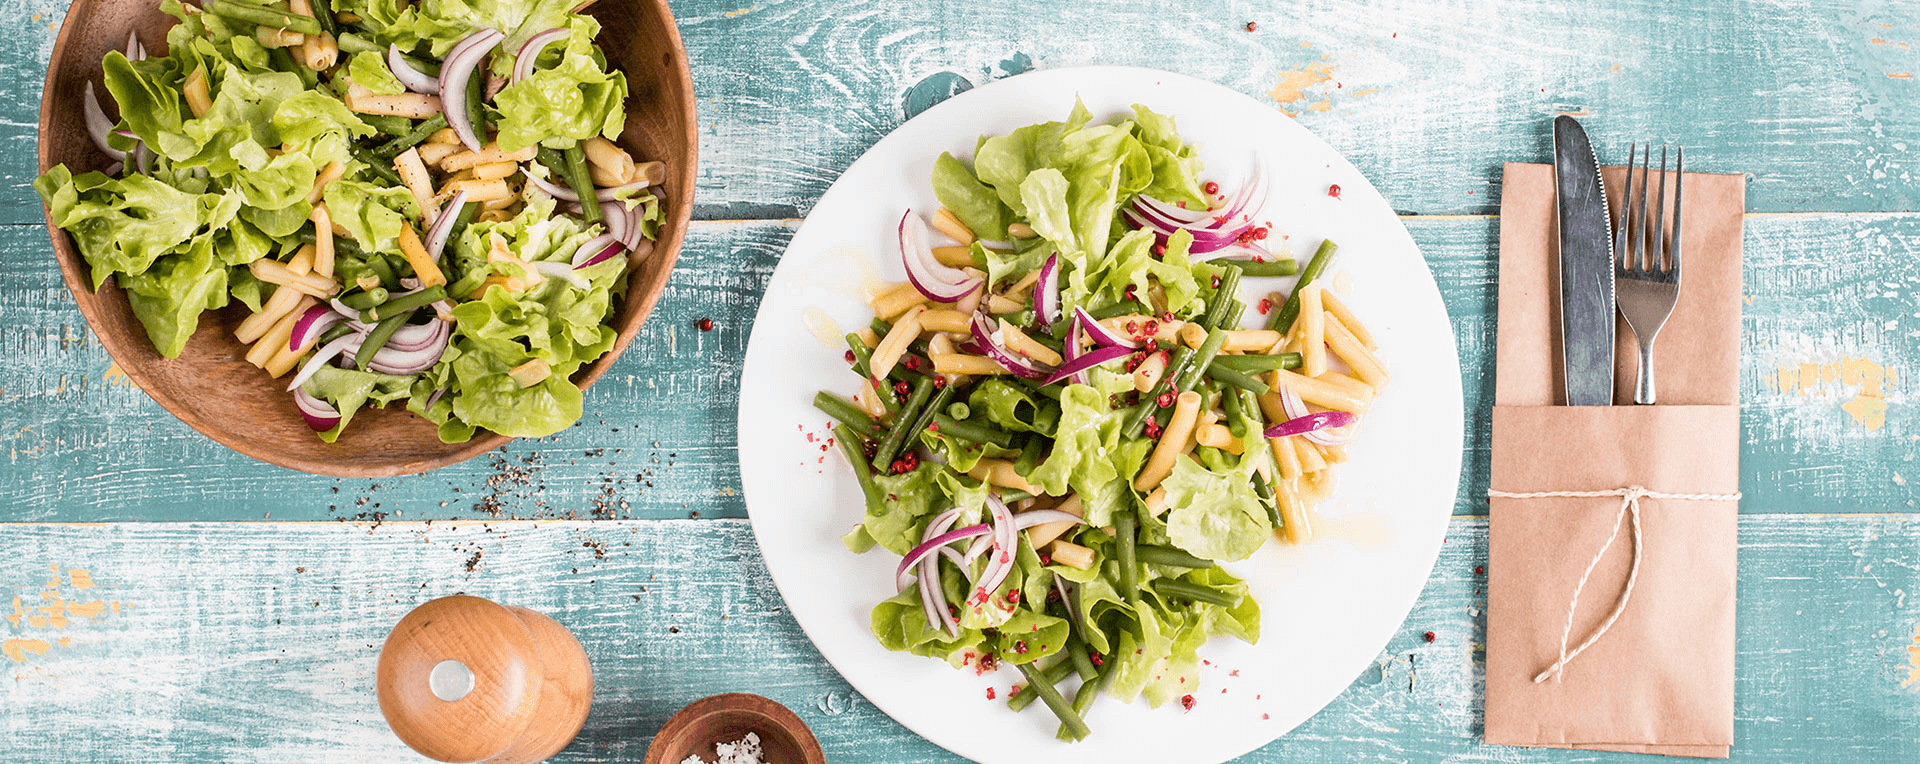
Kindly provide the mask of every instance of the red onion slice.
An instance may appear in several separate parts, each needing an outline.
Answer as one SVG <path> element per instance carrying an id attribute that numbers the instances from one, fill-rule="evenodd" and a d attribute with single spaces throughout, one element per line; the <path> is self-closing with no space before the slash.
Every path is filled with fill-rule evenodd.
<path id="1" fill-rule="evenodd" d="M 620 202 L 614 201 L 600 203 L 603 220 L 606 227 L 605 233 L 609 234 L 617 241 L 627 244 L 629 230 L 632 226 L 632 219 L 628 212 Z"/>
<path id="2" fill-rule="evenodd" d="M 137 30 L 130 30 L 124 50 L 126 57 L 131 61 L 137 61 L 141 60 L 145 57 L 144 50 L 139 41 L 137 35 Z"/>
<path id="3" fill-rule="evenodd" d="M 1103 325 L 1082 307 L 1075 305 L 1075 315 L 1087 336 L 1097 344 L 1104 346 L 1116 346 L 1137 349 L 1142 346 L 1139 342 L 1112 331 Z"/>
<path id="4" fill-rule="evenodd" d="M 980 605 L 996 593 L 1015 565 L 1014 557 L 1017 551 L 1018 537 L 1012 513 L 996 494 L 988 493 L 987 504 L 993 519 L 994 547 L 989 553 L 989 562 L 982 574 L 980 583 L 975 588 L 975 606 Z"/>
<path id="5" fill-rule="evenodd" d="M 635 205 L 625 210 L 625 215 L 627 222 L 627 232 L 622 241 L 630 251 L 639 252 L 641 248 L 641 243 L 645 238 L 644 214 L 641 205 Z M 649 246 L 648 252 L 652 251 Z"/>
<path id="6" fill-rule="evenodd" d="M 1042 385 L 1051 385 L 1070 376 L 1083 374 L 1095 367 L 1114 362 L 1125 358 L 1134 351 L 1128 348 L 1116 346 L 1107 346 L 1090 351 L 1064 363 L 1043 381 Z"/>
<path id="7" fill-rule="evenodd" d="M 382 373 L 404 376 L 418 374 L 433 367 L 444 353 L 451 330 L 446 323 L 435 321 L 438 328 L 435 341 L 424 349 L 412 351 L 402 351 L 385 346 L 375 353 L 369 364 L 369 369 Z"/>
<path id="8" fill-rule="evenodd" d="M 1061 319 L 1061 300 L 1059 284 L 1058 252 L 1049 255 L 1042 267 L 1040 275 L 1034 286 L 1034 295 L 1032 303 L 1036 312 L 1036 318 L 1042 329 L 1050 329 L 1053 323 Z"/>
<path id="9" fill-rule="evenodd" d="M 404 351 L 422 350 L 437 341 L 439 318 L 423 324 L 406 324 L 392 334 L 384 347 Z"/>
<path id="10" fill-rule="evenodd" d="M 930 299 L 944 303 L 957 302 L 981 286 L 983 280 L 968 275 L 965 271 L 942 264 L 935 258 L 928 240 L 930 236 L 925 223 L 910 208 L 902 217 L 898 229 L 899 244 L 904 265 L 909 279 L 919 291 Z"/>
<path id="11" fill-rule="evenodd" d="M 582 269 L 603 261 L 620 251 L 622 246 L 611 234 L 603 233 L 587 240 L 576 250 L 571 259 L 572 267 Z"/>
<path id="12" fill-rule="evenodd" d="M 412 93 L 441 94 L 440 79 L 413 68 L 405 59 L 397 45 L 390 43 L 386 60 L 389 68 L 396 79 Z"/>
<path id="13" fill-rule="evenodd" d="M 1036 380 L 1045 378 L 1051 370 L 1007 349 L 1000 339 L 1000 334 L 982 315 L 976 314 L 972 320 L 970 328 L 975 341 L 975 349 L 1007 367 L 1012 373 L 1023 378 Z"/>
<path id="14" fill-rule="evenodd" d="M 309 427 L 318 432 L 325 432 L 333 429 L 339 425 L 341 418 L 340 413 L 329 404 L 309 394 L 302 388 L 296 388 L 292 394 L 297 408 Z"/>
<path id="15" fill-rule="evenodd" d="M 468 195 L 467 190 L 463 189 L 456 192 L 440 210 L 434 224 L 429 230 L 425 245 L 430 259 L 439 260 L 450 236 L 451 230 Z"/>
<path id="16" fill-rule="evenodd" d="M 362 335 L 348 334 L 334 340 L 319 348 L 302 366 L 292 379 L 287 389 L 291 391 L 296 391 L 321 368 L 343 352 L 352 347 L 357 347 L 364 338 Z"/>
<path id="17" fill-rule="evenodd" d="M 1085 342 L 1085 334 L 1082 321 L 1077 313 L 1072 320 L 1063 354 L 1063 363 L 1071 364 L 1083 354 L 1083 346 Z M 1070 374 L 1070 379 L 1073 384 L 1090 384 L 1090 376 L 1083 371 Z"/>
<path id="18" fill-rule="evenodd" d="M 116 122 L 108 118 L 97 97 L 93 84 L 89 81 L 84 85 L 82 106 L 86 128 L 90 137 L 99 149 L 116 161 L 125 161 L 127 152 L 112 147 L 107 140 Z"/>
<path id="19" fill-rule="evenodd" d="M 898 589 L 903 591 L 910 583 L 909 572 L 938 549 L 954 542 L 988 534 L 993 531 L 988 524 L 976 524 L 940 534 L 909 551 L 896 569 L 896 582 Z"/>
<path id="20" fill-rule="evenodd" d="M 549 45 L 566 40 L 570 33 L 566 27 L 549 29 L 533 36 L 526 41 L 517 52 L 511 80 L 516 83 L 532 75 L 537 58 Z"/>
<path id="21" fill-rule="evenodd" d="M 288 350 L 292 351 L 304 346 L 310 345 L 312 341 L 342 320 L 343 316 L 335 312 L 327 305 L 313 305 L 296 322 L 289 337 Z"/>
<path id="22" fill-rule="evenodd" d="M 1351 425 L 1336 429 L 1320 429 L 1307 432 L 1301 435 L 1308 440 L 1321 445 L 1336 446 L 1351 443 L 1358 430 Z M 1282 385 L 1279 390 L 1283 408 L 1289 417 L 1296 419 L 1308 416 L 1313 413 L 1293 388 Z"/>
<path id="23" fill-rule="evenodd" d="M 1262 434 L 1268 438 L 1276 438 L 1305 434 L 1329 428 L 1347 427 L 1357 420 L 1351 412 L 1337 411 L 1322 411 L 1291 419 L 1268 428 Z"/>
<path id="24" fill-rule="evenodd" d="M 470 35 L 455 45 L 443 62 L 438 78 L 439 89 L 442 95 L 442 109 L 450 127 L 469 150 L 478 151 L 483 145 L 469 117 L 468 105 L 466 101 L 468 83 L 476 69 L 489 53 L 505 36 L 495 29 L 484 29 Z"/>

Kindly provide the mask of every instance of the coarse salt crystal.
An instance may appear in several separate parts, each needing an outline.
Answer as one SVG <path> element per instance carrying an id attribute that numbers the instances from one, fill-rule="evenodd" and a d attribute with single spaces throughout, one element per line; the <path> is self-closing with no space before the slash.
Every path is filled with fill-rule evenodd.
<path id="1" fill-rule="evenodd" d="M 762 749 L 760 737 L 755 732 L 748 732 L 743 738 L 732 743 L 715 743 L 716 758 L 712 764 L 766 764 L 762 758 Z M 687 756 L 680 764 L 707 764 L 698 754 Z"/>

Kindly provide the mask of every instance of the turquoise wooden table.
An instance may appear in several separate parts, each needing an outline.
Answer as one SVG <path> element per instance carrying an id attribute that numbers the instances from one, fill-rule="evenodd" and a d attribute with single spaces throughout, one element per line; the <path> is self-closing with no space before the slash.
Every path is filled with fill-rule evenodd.
<path id="1" fill-rule="evenodd" d="M 671 712 L 704 694 L 745 689 L 798 710 L 836 762 L 935 762 L 955 759 L 891 721 L 845 684 L 798 630 L 767 576 L 744 517 L 734 433 L 735 380 L 760 294 L 800 218 L 851 160 L 910 115 L 957 91 L 1033 69 L 1099 63 L 1155 66 L 1218 81 L 1290 113 L 1352 159 L 1399 209 L 1437 277 L 1457 333 L 1468 408 L 1468 456 L 1447 544 L 1407 624 L 1344 694 L 1311 721 L 1245 761 L 1625 761 L 1623 756 L 1480 745 L 1487 458 L 1500 163 L 1546 159 L 1550 115 L 1579 113 L 1607 158 L 1650 136 L 1686 144 L 1690 168 L 1749 174 L 1735 760 L 1775 762 L 1920 760 L 1920 403 L 1920 160 L 1920 5 L 1880 2 L 1661 2 L 1379 3 L 853 0 L 683 0 L 674 3 L 696 75 L 703 153 L 695 223 L 673 280 L 634 346 L 587 397 L 588 416 L 571 430 L 425 475 L 369 481 L 299 475 L 239 457 L 178 423 L 120 375 L 75 309 L 54 264 L 31 181 L 39 86 L 64 9 L 61 0 L 0 0 L 0 352 L 0 545 L 0 761 L 416 761 L 381 722 L 373 696 L 374 657 L 388 627 L 420 601 L 461 590 L 552 614 L 583 639 L 598 675 L 593 714 L 563 762 L 637 761 Z"/>

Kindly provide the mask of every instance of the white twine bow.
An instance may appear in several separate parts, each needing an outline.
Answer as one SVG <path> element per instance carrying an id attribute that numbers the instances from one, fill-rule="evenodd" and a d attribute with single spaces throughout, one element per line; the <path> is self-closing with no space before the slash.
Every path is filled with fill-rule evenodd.
<path id="1" fill-rule="evenodd" d="M 1552 677 L 1556 682 L 1564 676 L 1564 670 L 1571 661 L 1599 640 L 1622 615 L 1632 595 L 1642 556 L 1641 543 L 1640 498 L 1687 501 L 1739 501 L 1742 494 L 1676 494 L 1657 492 L 1636 485 L 1617 489 L 1597 491 L 1558 491 L 1515 493 L 1495 490 L 1488 490 L 1488 497 L 1513 499 L 1621 497 L 1622 501 L 1612 531 L 1579 578 L 1573 593 L 1561 639 L 1558 660 L 1534 677 L 1534 683 L 1541 683 Z M 1632 521 L 1633 553 L 1629 575 L 1617 603 L 1608 618 L 1578 646 L 1570 652 L 1567 648 L 1581 594 L 1595 568 L 1618 537 L 1622 522 L 1630 516 Z"/>

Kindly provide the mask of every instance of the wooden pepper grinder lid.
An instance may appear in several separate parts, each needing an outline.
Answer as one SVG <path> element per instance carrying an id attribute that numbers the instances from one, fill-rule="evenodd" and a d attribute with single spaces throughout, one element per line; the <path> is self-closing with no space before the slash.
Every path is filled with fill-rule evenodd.
<path id="1" fill-rule="evenodd" d="M 382 647 L 377 666 L 377 696 L 382 713 L 398 738 L 421 754 L 440 761 L 521 764 L 546 760 L 567 746 L 585 724 L 592 696 L 592 674 L 584 649 L 566 628 L 542 614 L 476 597 L 457 595 L 432 600 L 414 609 L 395 626 Z"/>

